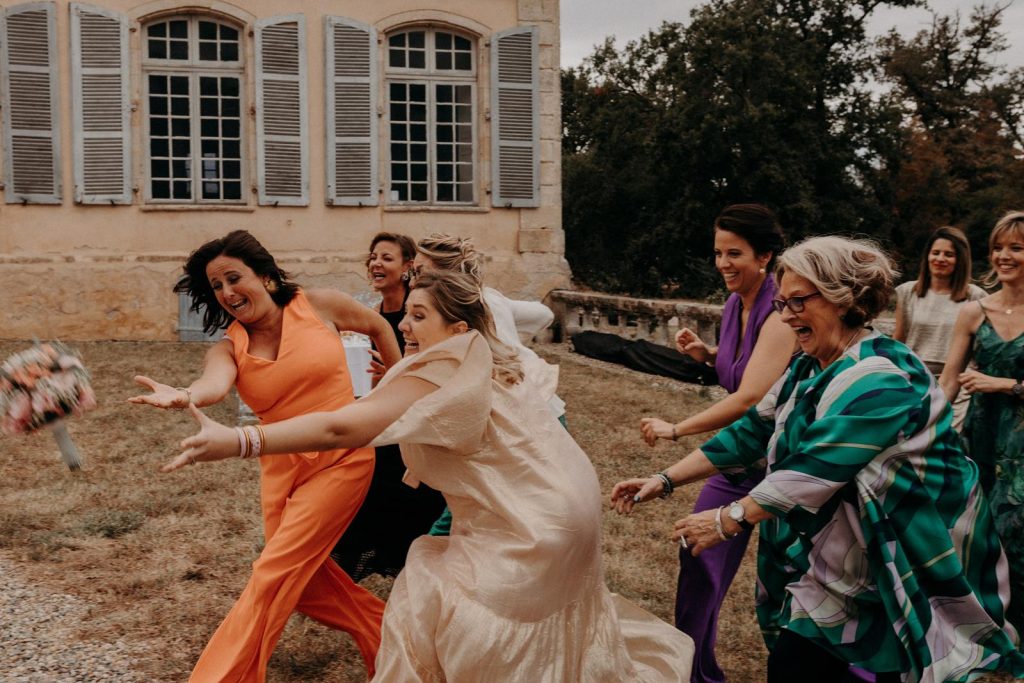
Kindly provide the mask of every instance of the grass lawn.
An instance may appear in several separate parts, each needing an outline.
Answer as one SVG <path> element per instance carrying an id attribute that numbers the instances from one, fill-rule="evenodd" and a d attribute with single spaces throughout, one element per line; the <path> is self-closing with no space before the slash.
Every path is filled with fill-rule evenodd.
<path id="1" fill-rule="evenodd" d="M 150 681 L 183 681 L 207 640 L 244 586 L 262 543 L 256 463 L 230 461 L 188 468 L 164 476 L 156 470 L 195 427 L 185 414 L 126 404 L 124 399 L 137 393 L 131 376 L 142 373 L 173 385 L 187 384 L 199 370 L 205 348 L 201 344 L 92 342 L 77 344 L 91 373 L 100 403 L 98 409 L 69 427 L 87 462 L 82 472 L 70 473 L 57 459 L 53 439 L 45 433 L 25 438 L 0 437 L 0 555 L 14 563 L 22 577 L 58 591 L 78 596 L 94 606 L 74 638 L 106 640 L 124 638 L 142 644 L 147 655 L 136 662 L 137 671 Z M 561 366 L 560 394 L 566 400 L 570 431 L 591 457 L 606 493 L 619 478 L 656 472 L 701 443 L 696 438 L 649 448 L 639 438 L 639 417 L 649 415 L 678 418 L 706 407 L 718 394 L 574 356 L 562 347 L 546 346 L 538 350 Z M 689 487 L 667 501 L 645 505 L 628 518 L 609 512 L 604 517 L 606 578 L 610 587 L 671 623 L 678 561 L 677 548 L 668 539 L 673 522 L 691 509 L 698 487 Z M 281 639 L 270 665 L 269 682 L 321 681 L 335 683 L 366 680 L 362 663 L 350 638 L 295 614 Z M 732 682 L 763 681 L 766 653 L 753 615 L 754 543 L 722 611 L 718 646 L 721 664 Z M 229 401 L 208 411 L 219 421 L 233 421 L 238 403 Z M 391 582 L 374 577 L 363 584 L 385 599 Z M 26 346 L 24 342 L 0 341 L 0 359 Z"/>

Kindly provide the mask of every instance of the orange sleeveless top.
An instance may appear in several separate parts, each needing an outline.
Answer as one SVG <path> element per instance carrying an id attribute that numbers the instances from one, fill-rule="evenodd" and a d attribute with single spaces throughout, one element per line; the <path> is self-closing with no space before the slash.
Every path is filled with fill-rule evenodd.
<path id="1" fill-rule="evenodd" d="M 237 371 L 236 385 L 241 398 L 265 424 L 312 412 L 335 410 L 353 402 L 354 397 L 343 344 L 339 335 L 322 321 L 301 289 L 284 309 L 281 336 L 277 359 L 272 361 L 249 355 L 249 334 L 239 321 L 232 322 L 225 334 L 232 342 Z"/>

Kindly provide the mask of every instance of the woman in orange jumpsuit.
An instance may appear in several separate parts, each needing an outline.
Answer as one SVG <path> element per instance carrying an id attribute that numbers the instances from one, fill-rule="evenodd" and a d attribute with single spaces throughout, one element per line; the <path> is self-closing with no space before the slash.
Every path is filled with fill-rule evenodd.
<path id="1" fill-rule="evenodd" d="M 223 399 L 233 384 L 264 425 L 314 411 L 335 410 L 354 401 L 339 329 L 369 334 L 389 366 L 400 358 L 391 326 L 380 316 L 342 293 L 329 290 L 300 290 L 277 265 L 272 256 L 247 231 L 236 231 L 201 246 L 189 257 L 176 290 L 189 293 L 195 311 L 204 313 L 204 328 L 209 332 L 226 327 L 225 337 L 208 351 L 202 376 L 187 387 L 175 388 L 139 375 L 135 380 L 152 391 L 128 400 L 168 409 L 210 405 Z M 328 556 L 359 508 L 371 480 L 375 459 L 372 447 L 292 454 L 283 458 L 261 459 L 261 497 L 266 543 L 245 589 L 202 653 L 189 680 L 201 682 L 263 682 L 271 653 L 292 612 L 297 610 L 326 625 L 352 634 L 372 677 L 384 603 L 351 580 Z"/>

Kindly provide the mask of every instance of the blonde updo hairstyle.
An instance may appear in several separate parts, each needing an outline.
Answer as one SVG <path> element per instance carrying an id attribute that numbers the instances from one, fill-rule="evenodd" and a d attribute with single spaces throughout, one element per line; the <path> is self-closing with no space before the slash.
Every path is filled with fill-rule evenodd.
<path id="1" fill-rule="evenodd" d="M 430 259 L 436 268 L 440 270 L 462 272 L 474 278 L 479 287 L 483 277 L 483 255 L 474 248 L 471 239 L 439 233 L 435 233 L 420 240 L 416 247 L 417 252 Z"/>
<path id="2" fill-rule="evenodd" d="M 422 273 L 412 283 L 412 290 L 424 290 L 432 299 L 434 306 L 446 323 L 465 322 L 470 330 L 475 330 L 483 336 L 491 349 L 493 360 L 492 378 L 510 385 L 520 383 L 524 377 L 516 350 L 500 341 L 497 337 L 492 317 L 484 299 L 479 283 L 473 276 L 455 271 L 432 270 Z"/>
<path id="3" fill-rule="evenodd" d="M 894 283 L 899 274 L 892 261 L 879 246 L 870 240 L 845 238 L 833 236 L 823 236 L 806 239 L 782 253 L 776 267 L 778 282 L 788 272 L 809 280 L 826 300 L 846 311 L 839 320 L 849 328 L 863 327 L 885 310 L 893 291 Z"/>

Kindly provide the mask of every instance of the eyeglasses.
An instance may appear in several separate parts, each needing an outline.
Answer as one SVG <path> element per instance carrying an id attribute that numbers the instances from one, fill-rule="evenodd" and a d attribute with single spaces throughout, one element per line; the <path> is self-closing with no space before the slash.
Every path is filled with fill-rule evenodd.
<path id="1" fill-rule="evenodd" d="M 788 308 L 794 313 L 800 313 L 804 311 L 806 301 L 815 297 L 821 296 L 821 292 L 815 292 L 811 294 L 800 296 L 794 296 L 787 299 L 774 299 L 771 303 L 775 311 L 781 314 L 784 308 Z"/>

